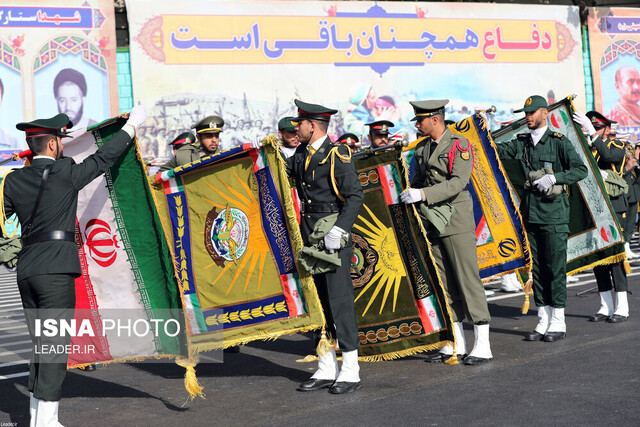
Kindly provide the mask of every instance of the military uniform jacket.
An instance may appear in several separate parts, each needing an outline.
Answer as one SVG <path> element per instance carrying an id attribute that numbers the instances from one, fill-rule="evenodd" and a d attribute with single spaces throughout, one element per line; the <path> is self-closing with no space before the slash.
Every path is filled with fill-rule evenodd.
<path id="1" fill-rule="evenodd" d="M 534 148 L 530 133 L 520 134 L 508 142 L 497 144 L 497 150 L 500 157 L 520 160 L 524 171 L 527 167 L 523 159 L 524 150 L 526 149 L 529 161 L 533 170 L 539 170 L 546 166 L 551 166 L 554 172 L 557 185 L 568 185 L 578 182 L 587 176 L 588 170 L 569 140 L 562 134 L 547 129 L 541 139 Z M 565 191 L 553 200 L 543 198 L 540 193 L 525 189 L 520 205 L 524 223 L 557 225 L 569 223 L 569 201 Z"/>
<path id="2" fill-rule="evenodd" d="M 625 153 L 624 148 L 624 144 L 618 141 L 608 139 L 604 142 L 601 137 L 597 136 L 592 142 L 592 146 L 595 151 L 594 157 L 600 169 L 605 170 L 610 174 L 612 169 L 614 174 L 624 169 Z M 628 208 L 628 195 L 622 195 L 617 197 L 610 197 L 611 202 L 615 212 L 626 212 Z"/>
<path id="3" fill-rule="evenodd" d="M 426 198 L 425 202 L 428 206 L 445 202 L 451 203 L 455 209 L 450 223 L 445 229 L 441 236 L 447 236 L 475 230 L 472 199 L 467 189 L 473 168 L 473 156 L 468 139 L 460 135 L 454 134 L 447 128 L 435 148 L 431 150 L 432 138 L 426 138 L 418 144 L 415 150 L 414 157 L 416 164 L 413 178 L 411 184 L 411 188 L 421 188 Z M 455 153 L 451 173 L 449 155 Z M 459 148 L 452 153 L 452 149 L 457 144 Z"/>
<path id="4" fill-rule="evenodd" d="M 624 170 L 623 176 L 625 180 L 629 186 L 629 190 L 627 196 L 627 200 L 630 205 L 636 203 L 640 200 L 640 180 L 638 176 L 640 172 L 637 167 L 629 170 Z M 620 144 L 624 144 L 620 141 L 616 140 Z"/>
<path id="5" fill-rule="evenodd" d="M 175 156 L 166 163 L 160 167 L 159 172 L 167 171 L 194 161 L 199 160 L 202 156 L 204 152 L 201 147 L 199 142 L 195 142 L 179 148 L 176 152 Z"/>
<path id="6" fill-rule="evenodd" d="M 344 158 L 350 156 L 350 149 L 342 144 L 333 144 L 327 136 L 320 148 L 313 155 L 308 166 L 305 171 L 305 163 L 308 153 L 307 144 L 300 144 L 293 155 L 286 160 L 287 172 L 290 177 L 294 178 L 299 197 L 302 203 L 318 203 L 325 204 L 332 203 L 340 206 L 338 217 L 335 225 L 345 231 L 350 232 L 363 204 L 364 198 L 361 184 L 352 161 L 343 161 L 334 154 L 334 165 L 335 185 L 344 201 L 335 192 L 331 177 L 331 158 L 322 164 L 319 164 L 327 158 L 331 150 L 337 148 L 337 153 Z M 301 230 L 305 242 L 313 230 L 316 221 L 331 213 L 310 213 L 302 211 L 301 216 Z"/>
<path id="7" fill-rule="evenodd" d="M 34 159 L 31 165 L 15 171 L 7 175 L 4 190 L 4 204 L 7 217 L 16 212 L 21 224 L 25 224 L 30 218 L 46 165 L 53 164 L 44 188 L 42 197 L 32 227 L 31 234 L 60 230 L 75 233 L 78 192 L 85 186 L 112 166 L 130 144 L 132 139 L 126 132 L 121 130 L 115 136 L 82 162 L 77 165 L 72 158 L 62 158 L 55 161 L 48 158 Z M 19 254 L 17 268 L 17 279 L 22 280 L 33 276 L 45 274 L 71 274 L 77 277 L 82 275 L 76 243 L 68 241 L 46 241 L 25 246 Z"/>

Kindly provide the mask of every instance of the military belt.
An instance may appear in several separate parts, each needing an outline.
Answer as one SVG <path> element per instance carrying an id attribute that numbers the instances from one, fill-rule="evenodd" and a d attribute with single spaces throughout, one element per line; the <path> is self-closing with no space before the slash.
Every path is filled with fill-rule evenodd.
<path id="1" fill-rule="evenodd" d="M 302 213 L 339 213 L 343 205 L 338 203 L 311 203 L 303 202 L 301 208 Z"/>
<path id="2" fill-rule="evenodd" d="M 31 245 L 37 243 L 49 241 L 66 241 L 75 242 L 75 233 L 66 231 L 56 230 L 55 231 L 34 233 L 22 238 L 22 242 L 24 246 Z"/>

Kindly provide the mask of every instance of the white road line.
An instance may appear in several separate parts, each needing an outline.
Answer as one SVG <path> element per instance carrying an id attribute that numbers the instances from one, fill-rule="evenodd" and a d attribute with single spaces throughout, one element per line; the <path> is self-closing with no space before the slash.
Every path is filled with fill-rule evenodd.
<path id="1" fill-rule="evenodd" d="M 0 363 L 0 368 L 14 366 L 25 364 L 29 364 L 29 360 L 25 359 L 23 359 L 19 361 L 8 362 L 4 363 Z"/>
<path id="2" fill-rule="evenodd" d="M 4 380 L 13 378 L 20 377 L 28 376 L 29 374 L 29 372 L 22 372 L 20 373 L 12 374 L 8 375 L 0 376 L 0 380 Z"/>
<path id="3" fill-rule="evenodd" d="M 21 353 L 25 353 L 30 352 L 33 350 L 30 348 L 26 349 L 22 349 L 8 352 L 4 352 L 0 353 L 0 357 L 4 356 L 13 355 Z"/>
<path id="4" fill-rule="evenodd" d="M 30 334 L 26 333 L 22 333 L 20 334 L 14 334 L 4 335 L 0 335 L 0 339 L 12 338 L 15 337 L 23 336 L 27 336 Z M 1 330 L 0 330 L 1 333 L 3 331 Z"/>
<path id="5" fill-rule="evenodd" d="M 0 342 L 0 348 L 16 345 L 28 343 L 32 343 L 32 341 L 30 340 L 24 340 L 22 341 L 18 341 L 14 342 L 4 343 Z"/>

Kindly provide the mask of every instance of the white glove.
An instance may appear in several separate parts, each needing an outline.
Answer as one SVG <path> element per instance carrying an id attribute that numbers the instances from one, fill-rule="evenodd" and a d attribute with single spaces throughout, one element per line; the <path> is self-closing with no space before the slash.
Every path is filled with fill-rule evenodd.
<path id="1" fill-rule="evenodd" d="M 533 186 L 538 189 L 541 193 L 546 194 L 549 189 L 556 183 L 556 179 L 554 175 L 552 174 L 547 174 L 540 178 L 541 179 L 536 180 L 533 182 Z"/>
<path id="2" fill-rule="evenodd" d="M 416 203 L 422 201 L 422 193 L 420 189 L 410 188 L 401 193 L 400 198 L 403 203 L 407 204 Z"/>
<path id="3" fill-rule="evenodd" d="M 141 125 L 145 121 L 147 117 L 145 106 L 140 104 L 135 106 L 131 109 L 127 123 L 137 129 L 139 125 Z"/>
<path id="4" fill-rule="evenodd" d="M 604 170 L 600 169 L 600 170 L 603 180 L 606 180 L 608 177 L 608 172 Z"/>
<path id="5" fill-rule="evenodd" d="M 588 132 L 589 136 L 595 135 L 596 131 L 591 121 L 585 114 L 580 111 L 576 110 L 573 115 L 573 120 L 577 123 L 579 124 Z"/>
<path id="6" fill-rule="evenodd" d="M 341 247 L 341 239 L 344 234 L 346 234 L 342 229 L 334 225 L 331 230 L 324 236 L 324 241 L 325 247 L 329 253 L 333 253 L 335 250 L 339 250 Z"/>
<path id="7" fill-rule="evenodd" d="M 252 149 L 258 149 L 258 150 L 262 149 L 263 145 L 262 146 L 262 141 L 260 138 L 256 138 L 250 143 Z"/>
<path id="8" fill-rule="evenodd" d="M 481 116 L 489 128 L 490 122 L 490 121 L 485 111 L 480 111 L 478 114 Z"/>

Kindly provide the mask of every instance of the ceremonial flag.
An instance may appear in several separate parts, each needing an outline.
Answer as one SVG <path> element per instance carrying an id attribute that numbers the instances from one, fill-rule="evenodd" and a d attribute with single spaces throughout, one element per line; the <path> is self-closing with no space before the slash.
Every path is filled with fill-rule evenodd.
<path id="1" fill-rule="evenodd" d="M 187 318 L 189 350 L 195 352 L 224 348 L 259 339 L 273 339 L 283 334 L 319 329 L 324 325 L 324 318 L 312 277 L 297 266 L 298 255 L 303 246 L 283 159 L 273 138 L 266 138 L 267 146 L 258 151 L 245 144 L 156 175 L 155 200 L 174 259 Z"/>
<path id="2" fill-rule="evenodd" d="M 579 125 L 575 124 L 571 119 L 574 109 L 571 98 L 566 98 L 550 106 L 547 124 L 551 130 L 561 133 L 569 139 L 588 170 L 587 178 L 569 186 L 568 193 L 570 207 L 569 238 L 567 248 L 567 274 L 574 274 L 597 265 L 619 262 L 624 259 L 624 244 L 620 226 L 617 222 L 615 213 L 606 192 L 602 177 Z M 502 162 L 511 182 L 511 187 L 518 198 L 522 197 L 524 175 L 519 160 L 503 160 Z M 519 133 L 529 132 L 524 118 L 493 133 L 495 142 L 509 141 Z"/>
<path id="3" fill-rule="evenodd" d="M 352 229 L 353 249 L 351 276 L 355 290 L 355 307 L 360 342 L 359 355 L 364 360 L 376 361 L 393 359 L 441 347 L 453 340 L 452 323 L 438 271 L 426 240 L 426 235 L 414 205 L 405 205 L 399 201 L 399 195 L 407 185 L 407 174 L 401 155 L 395 151 L 355 157 L 355 164 L 365 196 L 364 205 Z"/>
<path id="4" fill-rule="evenodd" d="M 474 164 L 470 182 L 467 188 L 472 197 L 474 218 L 476 224 L 477 254 L 480 277 L 485 280 L 495 275 L 511 272 L 521 268 L 531 269 L 531 257 L 528 243 L 521 216 L 510 190 L 505 172 L 502 168 L 498 158 L 485 122 L 478 113 L 449 126 L 452 133 L 464 136 L 472 146 Z M 415 147 L 421 140 L 417 140 L 404 150 L 403 154 L 411 170 L 414 164 L 413 155 Z"/>
<path id="5" fill-rule="evenodd" d="M 109 362 L 141 359 L 151 357 L 175 357 L 185 353 L 184 336 L 180 332 L 183 321 L 179 310 L 181 306 L 170 253 L 154 205 L 145 169 L 140 159 L 137 144 L 133 144 L 111 169 L 94 180 L 79 192 L 76 228 L 76 239 L 83 275 L 76 279 L 76 324 L 88 321 L 92 332 L 73 336 L 71 342 L 73 351 L 69 353 L 69 365 L 74 366 L 97 362 Z M 114 118 L 88 129 L 73 133 L 73 139 L 64 145 L 64 153 L 79 163 L 112 138 L 125 122 L 124 118 Z M 164 323 L 173 321 L 173 328 L 165 330 Z M 152 327 L 151 333 L 144 333 L 146 326 Z"/>

